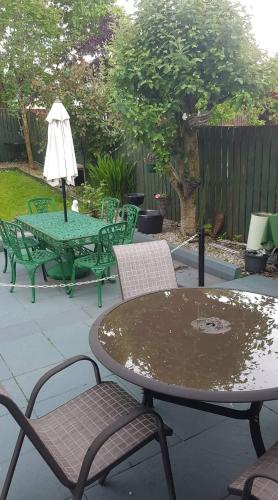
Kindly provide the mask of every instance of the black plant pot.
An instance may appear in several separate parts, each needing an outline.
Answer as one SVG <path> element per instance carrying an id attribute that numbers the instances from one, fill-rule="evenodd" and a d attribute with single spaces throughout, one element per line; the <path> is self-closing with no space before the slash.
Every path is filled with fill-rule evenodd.
<path id="1" fill-rule="evenodd" d="M 142 204 L 144 200 L 144 193 L 128 193 L 124 195 L 124 197 L 127 203 L 129 203 L 138 206 L 142 205 Z"/>
<path id="2" fill-rule="evenodd" d="M 139 212 L 138 221 L 138 231 L 147 234 L 154 234 L 161 233 L 162 231 L 163 222 L 163 218 L 158 210 L 142 210 Z"/>
<path id="3" fill-rule="evenodd" d="M 261 273 L 265 271 L 266 265 L 268 258 L 269 257 L 265 254 L 258 254 L 254 252 L 250 252 L 246 251 L 245 254 L 245 270 L 250 273 Z"/>

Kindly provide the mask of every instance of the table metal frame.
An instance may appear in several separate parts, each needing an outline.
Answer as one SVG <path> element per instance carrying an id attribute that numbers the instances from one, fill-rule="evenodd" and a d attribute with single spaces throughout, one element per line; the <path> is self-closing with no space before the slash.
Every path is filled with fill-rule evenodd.
<path id="1" fill-rule="evenodd" d="M 128 301 L 124 301 L 113 306 L 100 315 L 93 324 L 90 330 L 89 339 L 90 345 L 93 352 L 102 364 L 118 376 L 142 388 L 143 388 L 143 404 L 152 408 L 154 399 L 160 400 L 206 412 L 240 420 L 248 420 L 252 442 L 258 458 L 265 452 L 265 448 L 260 427 L 260 413 L 262 409 L 264 401 L 278 399 L 278 387 L 264 389 L 260 390 L 238 391 L 214 391 L 196 390 L 179 386 L 171 385 L 137 374 L 128 368 L 121 365 L 110 356 L 101 345 L 98 340 L 98 331 L 101 323 L 105 316 L 115 309 Z M 250 404 L 249 408 L 243 410 L 232 408 L 213 403 L 241 403 Z"/>

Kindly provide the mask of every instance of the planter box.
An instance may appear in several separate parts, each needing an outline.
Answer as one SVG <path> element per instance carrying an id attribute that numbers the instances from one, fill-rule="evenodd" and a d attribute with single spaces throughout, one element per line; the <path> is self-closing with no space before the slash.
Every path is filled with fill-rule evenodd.
<path id="1" fill-rule="evenodd" d="M 139 212 L 138 221 L 138 231 L 142 233 L 149 234 L 153 234 L 160 233 L 162 232 L 163 218 L 158 210 L 143 210 Z"/>
<path id="2" fill-rule="evenodd" d="M 138 206 L 142 205 L 144 201 L 144 193 L 128 193 L 124 195 L 125 201 L 130 204 L 132 204 Z"/>
<path id="3" fill-rule="evenodd" d="M 245 255 L 245 270 L 250 273 L 261 273 L 265 271 L 266 265 L 268 259 L 268 255 L 264 254 L 261 255 L 250 252 L 246 252 Z"/>

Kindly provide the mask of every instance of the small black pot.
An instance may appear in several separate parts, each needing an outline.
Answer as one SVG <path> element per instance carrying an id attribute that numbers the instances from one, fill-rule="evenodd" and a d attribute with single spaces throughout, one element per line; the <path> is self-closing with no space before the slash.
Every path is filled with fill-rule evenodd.
<path id="1" fill-rule="evenodd" d="M 250 273 L 261 273 L 265 271 L 266 265 L 268 259 L 268 255 L 264 254 L 258 254 L 254 252 L 250 252 L 246 251 L 245 254 L 245 270 Z"/>
<path id="2" fill-rule="evenodd" d="M 163 218 L 158 210 L 142 210 L 139 212 L 138 221 L 138 231 L 143 233 L 146 234 L 154 234 L 161 233 L 162 231 L 163 222 Z"/>
<path id="3" fill-rule="evenodd" d="M 142 205 L 142 204 L 144 200 L 144 193 L 128 193 L 124 195 L 124 197 L 127 203 L 132 204 L 138 206 Z"/>

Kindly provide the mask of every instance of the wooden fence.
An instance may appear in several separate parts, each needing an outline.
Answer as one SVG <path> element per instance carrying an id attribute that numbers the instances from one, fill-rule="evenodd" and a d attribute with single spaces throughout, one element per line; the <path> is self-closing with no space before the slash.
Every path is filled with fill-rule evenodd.
<path id="1" fill-rule="evenodd" d="M 9 114 L 5 108 L 0 108 L 0 162 L 7 162 L 17 160 L 24 158 L 24 141 L 22 135 L 19 121 L 17 117 Z"/>
<path id="2" fill-rule="evenodd" d="M 259 211 L 277 213 L 278 209 L 278 126 L 265 126 L 263 127 L 205 127 L 200 129 L 198 133 L 199 142 L 200 172 L 201 184 L 197 193 L 197 213 L 199 220 L 203 220 L 207 223 L 212 223 L 216 212 L 225 212 L 225 230 L 230 238 L 240 234 L 246 241 L 248 233 L 251 213 Z M 171 208 L 167 211 L 169 217 L 178 221 L 180 215 L 178 198 L 167 180 L 156 173 L 147 173 L 144 169 L 144 161 L 147 151 L 143 146 L 139 146 L 134 152 L 130 154 L 127 147 L 122 147 L 120 153 L 127 156 L 137 164 L 136 172 L 137 190 L 145 193 L 144 208 L 157 208 L 153 193 L 160 192 L 168 192 L 172 198 Z"/>
<path id="3" fill-rule="evenodd" d="M 225 213 L 225 230 L 229 237 L 240 235 L 247 238 L 251 212 L 261 211 L 274 213 L 278 212 L 278 126 L 244 127 L 203 127 L 198 131 L 199 143 L 201 185 L 197 193 L 197 213 L 200 219 L 204 219 L 206 223 L 212 223 L 215 213 L 220 211 Z M 167 179 L 155 173 L 147 173 L 144 167 L 144 159 L 148 151 L 144 146 L 139 146 L 130 154 L 128 145 L 124 145 L 119 152 L 136 162 L 136 191 L 145 193 L 144 208 L 157 208 L 157 203 L 153 195 L 158 192 L 166 192 L 171 196 L 172 201 L 168 211 L 168 217 L 178 221 L 180 216 L 179 201 Z M 0 161 L 11 161 L 23 159 L 26 155 L 19 121 L 16 117 L 9 115 L 6 109 L 0 109 Z M 32 146 L 35 161 L 43 164 L 47 135 L 47 127 L 43 120 L 39 120 L 31 113 L 29 119 Z M 77 147 L 77 157 L 81 163 L 81 156 Z"/>
<path id="4" fill-rule="evenodd" d="M 204 215 L 206 222 L 212 222 L 215 212 L 220 211 L 225 213 L 225 229 L 230 237 L 241 235 L 246 239 L 248 234 L 251 212 L 269 212 L 274 213 L 278 212 L 278 126 L 264 126 L 262 127 L 208 127 L 199 130 L 200 171 L 202 182 L 199 192 L 199 209 Z"/>

